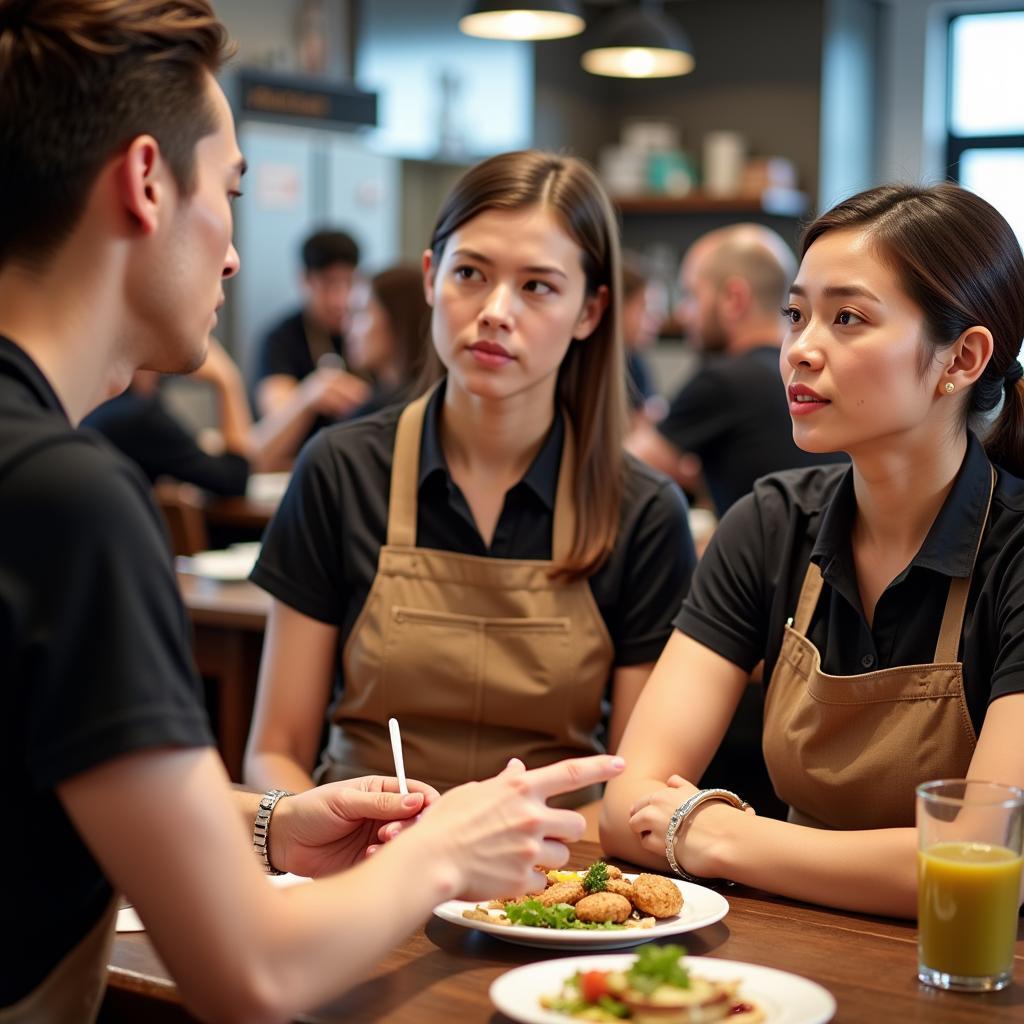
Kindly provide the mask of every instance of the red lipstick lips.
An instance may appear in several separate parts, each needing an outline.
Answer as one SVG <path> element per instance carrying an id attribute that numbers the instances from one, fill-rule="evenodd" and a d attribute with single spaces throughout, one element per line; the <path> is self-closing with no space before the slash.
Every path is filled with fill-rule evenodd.
<path id="1" fill-rule="evenodd" d="M 792 416 L 801 416 L 811 414 L 827 406 L 830 402 L 807 385 L 800 383 L 795 383 L 788 386 L 789 408 Z"/>

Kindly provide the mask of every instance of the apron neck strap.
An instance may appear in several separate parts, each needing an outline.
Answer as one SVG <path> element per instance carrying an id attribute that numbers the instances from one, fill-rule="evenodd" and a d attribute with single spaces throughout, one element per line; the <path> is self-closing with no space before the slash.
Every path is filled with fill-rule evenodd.
<path id="1" fill-rule="evenodd" d="M 395 442 L 391 475 L 387 532 L 387 542 L 389 546 L 414 547 L 416 542 L 419 463 L 423 422 L 428 402 L 435 389 L 431 388 L 428 392 L 406 406 L 399 418 Z"/>
<path id="2" fill-rule="evenodd" d="M 419 463 L 423 425 L 428 403 L 437 386 L 405 407 L 399 418 L 395 441 L 390 486 L 387 538 L 388 546 L 414 547 L 416 542 Z M 576 511 L 574 491 L 575 471 L 575 440 L 570 417 L 563 412 L 564 433 L 554 511 L 552 538 L 552 561 L 557 564 L 566 559 L 572 550 L 576 525 Z"/>
<path id="3" fill-rule="evenodd" d="M 801 589 L 796 610 L 792 622 L 793 628 L 802 635 L 806 637 L 810 624 L 811 618 L 818 602 L 823 585 L 823 579 L 819 566 L 812 561 L 808 566 Z"/>
<path id="4" fill-rule="evenodd" d="M 956 662 L 962 629 L 963 621 L 974 569 L 989 516 L 996 480 L 996 471 L 994 466 L 990 466 L 990 488 L 985 513 L 980 527 L 970 573 L 965 577 L 955 577 L 950 582 L 946 604 L 935 651 L 934 662 L 940 664 Z"/>
<path id="5" fill-rule="evenodd" d="M 956 662 L 966 605 L 975 565 L 989 515 L 996 479 L 996 469 L 991 465 L 990 487 L 986 509 L 981 525 L 972 563 L 971 571 L 967 577 L 956 577 L 951 580 L 934 656 L 933 664 L 947 664 Z M 793 628 L 802 635 L 806 635 L 822 589 L 823 580 L 819 566 L 813 562 L 808 565 L 793 619 Z"/>

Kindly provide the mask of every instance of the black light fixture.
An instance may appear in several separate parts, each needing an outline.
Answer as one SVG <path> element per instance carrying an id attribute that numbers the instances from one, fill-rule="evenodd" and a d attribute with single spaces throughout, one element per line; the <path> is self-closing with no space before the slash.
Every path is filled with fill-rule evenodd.
<path id="1" fill-rule="evenodd" d="M 586 26 L 578 3 L 573 0 L 510 0 L 506 3 L 499 0 L 479 0 L 469 4 L 466 12 L 459 22 L 459 28 L 464 34 L 491 39 L 518 40 L 545 40 L 569 37 L 581 33 Z"/>
<path id="2" fill-rule="evenodd" d="M 582 56 L 581 63 L 585 70 L 596 75 L 627 78 L 650 78 L 680 76 L 691 72 L 695 65 L 692 43 L 679 25 L 664 15 L 660 1 L 644 0 L 640 5 L 632 4 L 610 15 L 597 26 L 593 45 Z"/>

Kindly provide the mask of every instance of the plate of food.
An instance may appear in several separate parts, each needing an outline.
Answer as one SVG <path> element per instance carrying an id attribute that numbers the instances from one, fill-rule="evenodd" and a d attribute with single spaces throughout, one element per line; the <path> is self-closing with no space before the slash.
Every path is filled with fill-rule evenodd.
<path id="1" fill-rule="evenodd" d="M 502 974 L 490 987 L 490 999 L 503 1014 L 522 1024 L 565 1024 L 572 1020 L 617 1022 L 627 1019 L 642 1024 L 704 1024 L 722 1019 L 729 1024 L 826 1024 L 836 1012 L 835 999 L 825 988 L 801 976 L 759 965 L 707 957 L 686 957 L 683 947 L 672 945 L 643 947 L 637 954 L 612 954 L 558 959 L 526 965 Z"/>
<path id="2" fill-rule="evenodd" d="M 545 948 L 610 949 L 632 946 L 704 927 L 723 918 L 728 912 L 728 901 L 718 893 L 706 887 L 654 874 L 627 874 L 603 862 L 597 862 L 584 871 L 548 871 L 546 890 L 515 899 L 476 903 L 452 900 L 435 907 L 433 914 L 452 924 L 485 932 L 511 943 Z"/>

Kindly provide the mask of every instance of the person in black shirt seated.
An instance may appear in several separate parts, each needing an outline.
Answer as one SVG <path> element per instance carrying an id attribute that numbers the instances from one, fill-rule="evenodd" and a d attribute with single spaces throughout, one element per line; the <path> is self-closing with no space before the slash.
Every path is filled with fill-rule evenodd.
<path id="1" fill-rule="evenodd" d="M 605 851 L 633 862 L 735 881 L 796 899 L 878 914 L 913 917 L 917 910 L 916 787 L 927 780 L 967 778 L 1024 786 L 1024 426 L 1024 387 L 1018 357 L 1024 332 L 1024 255 L 1011 227 L 992 205 L 949 183 L 928 187 L 884 186 L 856 195 L 818 218 L 804 233 L 801 264 L 785 308 L 782 367 L 795 439 L 807 453 L 848 452 L 853 465 L 820 466 L 770 475 L 730 509 L 710 541 L 666 649 L 635 709 L 620 748 L 630 767 L 608 790 L 601 823 Z M 694 789 L 757 662 L 763 660 L 767 685 L 762 745 L 776 792 L 790 806 L 788 822 L 745 813 L 739 798 Z"/>
<path id="2" fill-rule="evenodd" d="M 739 224 L 707 233 L 689 248 L 680 267 L 681 300 L 677 314 L 686 334 L 704 357 L 698 372 L 674 395 L 666 415 L 656 425 L 640 422 L 627 442 L 627 449 L 675 478 L 689 492 L 698 492 L 703 482 L 718 516 L 752 488 L 755 479 L 773 471 L 835 460 L 836 456 L 804 453 L 794 442 L 785 393 L 779 378 L 779 348 L 782 332 L 779 310 L 796 267 L 788 245 L 774 232 L 756 224 Z"/>
<path id="3" fill-rule="evenodd" d="M 384 270 L 372 277 L 355 302 L 347 342 L 350 365 L 374 381 L 374 395 L 351 415 L 353 419 L 407 400 L 424 362 L 428 340 L 430 311 L 425 299 L 422 270 L 415 265 L 400 265 Z"/>
<path id="4" fill-rule="evenodd" d="M 190 375 L 193 380 L 208 382 L 213 388 L 217 402 L 220 451 L 209 450 L 198 443 L 195 437 L 168 407 L 161 394 L 159 374 L 146 370 L 135 371 L 129 389 L 100 406 L 82 420 L 82 426 L 96 430 L 140 466 L 151 483 L 164 476 L 189 483 L 215 494 L 228 496 L 244 494 L 250 470 L 256 460 L 251 437 L 252 424 L 240 371 L 219 343 L 211 337 L 206 361 Z"/>
<path id="5" fill-rule="evenodd" d="M 603 755 L 529 772 L 512 759 L 500 776 L 442 797 L 418 781 L 404 798 L 394 777 L 365 778 L 296 795 L 234 791 L 212 744 L 190 648 L 189 628 L 155 508 L 142 472 L 94 433 L 72 427 L 139 368 L 188 373 L 203 361 L 225 278 L 238 271 L 230 208 L 244 170 L 227 101 L 215 78 L 229 41 L 206 0 L 4 2 L 0 16 L 0 510 L 0 767 L 8 832 L 0 849 L 7 945 L 0 961 L 0 1018 L 7 1024 L 90 1024 L 101 1003 L 119 892 L 135 905 L 189 1012 L 204 1020 L 284 1021 L 323 1004 L 365 976 L 385 952 L 449 897 L 490 898 L 543 888 L 535 863 L 563 865 L 585 825 L 582 815 L 546 806 L 546 797 L 606 780 L 621 769 L 621 760 Z M 265 870 L 323 877 L 285 891 L 266 884 Z M 419 821 L 383 846 L 383 840 L 415 815 Z"/>
<path id="6" fill-rule="evenodd" d="M 360 253 L 356 241 L 345 231 L 324 229 L 311 234 L 302 244 L 304 306 L 281 321 L 260 342 L 256 366 L 255 402 L 258 419 L 257 432 L 268 469 L 287 469 L 304 441 L 324 425 L 344 419 L 370 398 L 371 390 L 366 381 L 347 371 L 345 341 L 341 331 L 349 316 L 349 305 Z"/>
<path id="7" fill-rule="evenodd" d="M 303 451 L 251 578 L 274 596 L 245 768 L 247 782 L 297 789 L 384 769 L 391 757 L 386 718 L 401 718 L 407 767 L 440 790 L 491 774 L 513 751 L 533 767 L 573 752 L 614 750 L 630 710 L 671 630 L 671 617 L 696 562 L 684 498 L 672 481 L 623 453 L 624 357 L 617 315 L 621 297 L 615 212 L 594 172 L 579 159 L 523 150 L 493 157 L 466 171 L 442 205 L 423 267 L 431 308 L 430 386 L 415 401 L 323 430 Z M 326 715 L 331 719 L 330 741 L 319 757 Z"/>

